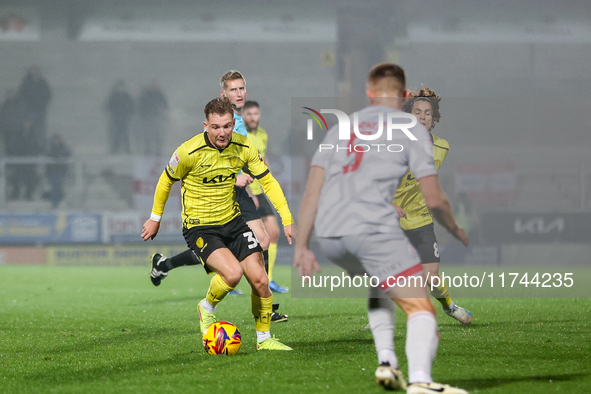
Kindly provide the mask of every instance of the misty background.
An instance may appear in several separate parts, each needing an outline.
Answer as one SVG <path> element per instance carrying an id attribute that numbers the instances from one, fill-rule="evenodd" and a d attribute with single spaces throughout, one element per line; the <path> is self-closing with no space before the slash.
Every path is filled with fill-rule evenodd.
<path id="1" fill-rule="evenodd" d="M 204 104 L 220 94 L 219 78 L 230 69 L 240 70 L 246 78 L 248 99 L 260 102 L 262 114 L 261 125 L 269 134 L 269 157 L 275 174 L 295 206 L 303 190 L 304 174 L 292 179 L 291 163 L 306 166 L 306 157 L 293 146 L 289 135 L 306 122 L 292 119 L 292 98 L 364 96 L 367 72 L 376 62 L 396 62 L 406 70 L 408 88 L 430 87 L 441 96 L 441 121 L 432 132 L 450 142 L 451 151 L 440 170 L 440 179 L 463 225 L 468 228 L 475 246 L 464 252 L 438 229 L 443 261 L 478 264 L 588 264 L 590 252 L 591 162 L 591 3 L 583 1 L 377 1 L 301 1 L 297 2 L 249 1 L 37 1 L 0 1 L 0 90 L 4 104 L 11 91 L 22 92 L 25 75 L 36 68 L 51 90 L 44 114 L 16 106 L 4 112 L 13 115 L 20 113 L 32 123 L 24 128 L 3 126 L 0 153 L 0 262 L 12 264 L 18 261 L 69 264 L 83 257 L 100 261 L 104 245 L 131 246 L 119 261 L 141 255 L 140 226 L 149 215 L 154 188 L 160 173 L 175 148 L 201 130 Z M 131 101 L 127 116 L 129 149 L 115 131 L 108 101 L 116 86 L 127 92 Z M 177 194 L 170 197 L 158 243 L 183 246 Z M 62 173 L 63 197 L 54 195 L 56 174 Z M 55 134 L 60 135 L 67 150 L 51 149 Z M 159 90 L 161 101 L 144 95 Z M 289 264 L 289 256 L 280 254 L 278 261 Z"/>

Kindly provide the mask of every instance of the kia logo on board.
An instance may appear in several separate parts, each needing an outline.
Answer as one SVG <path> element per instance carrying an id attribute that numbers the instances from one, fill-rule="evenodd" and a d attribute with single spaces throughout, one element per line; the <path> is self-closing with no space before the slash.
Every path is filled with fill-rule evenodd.
<path id="1" fill-rule="evenodd" d="M 558 233 L 563 233 L 565 226 L 565 222 L 564 217 L 561 216 L 551 221 L 547 221 L 542 217 L 535 217 L 525 220 L 521 218 L 515 219 L 514 224 L 514 232 L 517 234 L 527 233 L 534 234 L 547 234 L 554 231 Z"/>

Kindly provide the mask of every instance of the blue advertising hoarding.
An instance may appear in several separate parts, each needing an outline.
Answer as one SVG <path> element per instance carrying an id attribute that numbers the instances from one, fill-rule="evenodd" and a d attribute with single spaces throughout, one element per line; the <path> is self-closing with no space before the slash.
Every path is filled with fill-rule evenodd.
<path id="1" fill-rule="evenodd" d="M 101 215 L 95 214 L 61 212 L 53 214 L 0 214 L 0 244 L 7 245 L 36 245 L 59 244 L 92 244 L 101 242 Z"/>

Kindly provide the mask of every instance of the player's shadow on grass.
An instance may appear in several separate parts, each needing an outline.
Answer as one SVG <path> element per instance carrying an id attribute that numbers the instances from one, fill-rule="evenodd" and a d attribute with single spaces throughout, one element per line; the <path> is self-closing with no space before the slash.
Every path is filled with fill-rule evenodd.
<path id="1" fill-rule="evenodd" d="M 556 323 L 572 323 L 577 321 L 573 319 L 553 320 L 548 320 L 542 321 L 538 320 L 524 321 L 507 321 L 485 322 L 481 323 L 476 321 L 468 325 L 464 325 L 450 319 L 449 318 L 450 322 L 446 321 L 438 322 L 438 326 L 456 326 L 462 328 L 479 328 L 501 326 L 506 326 L 508 327 L 518 325 L 534 325 Z"/>
<path id="2" fill-rule="evenodd" d="M 374 343 L 372 338 L 344 338 L 340 339 L 332 339 L 327 341 L 323 340 L 317 341 L 290 341 L 288 345 L 300 352 L 312 351 L 317 352 L 319 348 L 324 352 L 332 354 L 343 353 L 348 355 L 352 353 L 355 348 L 367 346 L 369 348 L 373 347 Z"/>
<path id="3" fill-rule="evenodd" d="M 488 389 L 514 383 L 525 382 L 537 382 L 541 383 L 545 382 L 550 384 L 557 382 L 567 382 L 576 380 L 588 376 L 587 374 L 581 373 L 572 373 L 574 374 L 552 375 L 524 376 L 512 378 L 491 378 L 469 379 L 463 379 L 446 381 L 446 383 L 463 388 L 467 390 L 473 390 Z"/>
<path id="4" fill-rule="evenodd" d="M 196 296 L 186 297 L 175 297 L 155 300 L 151 300 L 140 302 L 133 304 L 129 303 L 125 305 L 134 305 L 139 306 L 165 304 L 181 303 L 188 302 L 195 302 L 196 305 L 203 297 Z"/>
<path id="5" fill-rule="evenodd" d="M 198 340 L 191 344 L 186 352 L 176 353 L 169 353 L 168 357 L 162 357 L 161 352 L 152 352 L 160 346 L 165 352 L 166 342 L 179 341 L 179 337 L 197 335 L 186 330 L 178 330 L 167 328 L 156 329 L 136 328 L 130 325 L 114 334 L 95 338 L 87 338 L 59 346 L 39 347 L 36 352 L 41 360 L 45 359 L 46 365 L 42 372 L 26 374 L 22 374 L 22 379 L 26 381 L 35 381 L 51 386 L 61 386 L 65 383 L 74 383 L 83 384 L 107 379 L 114 380 L 124 379 L 137 372 L 149 372 L 153 374 L 179 373 L 179 369 L 192 368 L 196 366 L 204 368 L 218 366 L 229 368 L 231 363 L 236 361 L 236 357 L 240 358 L 250 355 L 254 352 L 244 347 L 233 357 L 215 357 L 207 355 Z M 113 352 L 120 346 L 123 352 L 128 351 L 130 343 L 138 343 L 136 351 L 140 357 L 136 359 L 126 354 L 123 361 L 114 360 Z M 69 360 L 87 357 L 84 355 L 91 355 L 90 359 L 93 366 L 86 367 L 78 363 L 70 363 Z"/>
<path id="6" fill-rule="evenodd" d="M 125 345 L 129 343 L 138 341 L 148 343 L 151 341 L 158 342 L 166 341 L 168 337 L 172 340 L 177 337 L 193 334 L 186 330 L 170 328 L 157 328 L 135 327 L 127 324 L 125 327 L 111 328 L 112 330 L 116 330 L 113 334 L 99 337 L 101 338 L 92 338 L 86 337 L 79 340 L 73 335 L 74 339 L 67 343 L 59 345 L 54 345 L 55 341 L 48 341 L 46 347 L 39 346 L 36 350 L 41 354 L 61 356 L 68 353 L 77 352 L 93 351 L 103 346 L 112 346 Z M 59 333 L 55 333 L 55 338 L 59 339 Z M 196 329 L 195 334 L 199 333 Z"/>
<path id="7" fill-rule="evenodd" d="M 289 314 L 289 320 L 318 320 L 329 319 L 332 321 L 337 317 L 353 316 L 357 319 L 361 320 L 360 317 L 367 317 L 360 313 L 354 312 L 336 312 L 332 314 L 328 313 L 320 314 L 308 314 L 304 315 L 294 314 Z M 353 318 L 348 318 L 347 320 L 353 320 Z"/>
<path id="8" fill-rule="evenodd" d="M 81 384 L 108 379 L 115 380 L 124 379 L 131 374 L 141 371 L 145 371 L 157 375 L 164 375 L 167 373 L 178 373 L 178 369 L 186 365 L 207 367 L 212 365 L 212 356 L 201 357 L 194 351 L 185 353 L 172 355 L 168 358 L 153 359 L 147 360 L 144 358 L 140 361 L 127 361 L 116 363 L 111 363 L 104 360 L 95 361 L 102 364 L 98 366 L 89 368 L 80 367 L 79 365 L 52 365 L 43 372 L 29 374 L 22 377 L 26 381 L 34 381 L 41 382 L 47 385 L 54 385 L 61 386 L 65 383 L 76 383 Z M 222 357 L 215 357 L 216 359 L 224 361 Z M 55 358 L 52 362 L 59 360 L 59 358 Z"/>

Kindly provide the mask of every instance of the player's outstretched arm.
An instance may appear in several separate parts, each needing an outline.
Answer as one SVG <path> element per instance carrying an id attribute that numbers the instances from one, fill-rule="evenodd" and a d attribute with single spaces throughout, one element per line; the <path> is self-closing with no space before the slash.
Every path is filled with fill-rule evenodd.
<path id="1" fill-rule="evenodd" d="M 293 224 L 293 220 L 286 198 L 280 185 L 274 177 L 268 172 L 264 176 L 258 179 L 262 186 L 265 193 L 274 207 L 281 217 L 284 227 Z"/>
<path id="2" fill-rule="evenodd" d="M 417 180 L 419 184 L 422 194 L 425 199 L 426 204 L 434 218 L 449 232 L 466 246 L 468 246 L 469 241 L 465 232 L 456 222 L 454 217 L 447 197 L 441 188 L 437 175 L 428 175 Z"/>
<path id="3" fill-rule="evenodd" d="M 311 277 L 314 271 L 320 273 L 321 271 L 319 265 L 313 252 L 307 248 L 303 248 L 299 250 L 296 249 L 294 257 L 294 268 L 298 268 L 299 273 L 300 277 Z"/>
<path id="4" fill-rule="evenodd" d="M 312 232 L 317 211 L 320 194 L 325 178 L 325 172 L 323 168 L 317 166 L 313 166 L 310 171 L 307 186 L 302 201 L 298 219 L 299 227 L 296 242 L 294 261 L 294 267 L 298 268 L 300 276 L 311 276 L 314 270 L 320 274 L 320 268 L 313 252 L 309 250 L 309 245 Z"/>
<path id="5" fill-rule="evenodd" d="M 156 236 L 159 230 L 160 224 L 160 222 L 152 220 L 153 219 L 149 219 L 144 223 L 143 228 L 143 230 L 141 234 L 142 239 L 145 241 L 152 239 Z"/>
<path id="6" fill-rule="evenodd" d="M 296 224 L 291 224 L 284 226 L 284 233 L 287 239 L 289 244 L 291 245 L 293 239 L 296 239 L 297 235 L 297 229 L 295 225 Z"/>
<path id="7" fill-rule="evenodd" d="M 292 224 L 293 220 L 286 198 L 280 185 L 272 175 L 259 154 L 258 150 L 254 146 L 250 146 L 246 154 L 246 166 L 248 171 L 259 181 L 271 203 L 277 211 L 281 217 L 283 226 L 287 226 Z"/>
<path id="8" fill-rule="evenodd" d="M 165 205 L 170 194 L 171 187 L 174 183 L 164 170 L 160 177 L 156 187 L 152 212 L 149 219 L 144 223 L 141 235 L 142 239 L 145 241 L 152 239 L 157 235 L 160 225 L 160 221 L 163 213 Z"/>

